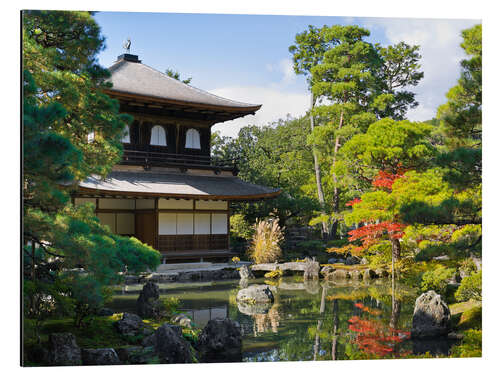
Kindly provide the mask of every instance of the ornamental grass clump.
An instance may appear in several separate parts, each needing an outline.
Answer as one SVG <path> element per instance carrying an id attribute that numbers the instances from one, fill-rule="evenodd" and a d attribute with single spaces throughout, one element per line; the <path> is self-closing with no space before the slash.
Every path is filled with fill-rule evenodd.
<path id="1" fill-rule="evenodd" d="M 258 264 L 261 263 L 271 263 L 277 261 L 282 254 L 280 245 L 284 238 L 283 232 L 278 223 L 277 219 L 270 221 L 260 221 L 255 224 L 255 231 L 248 252 L 249 258 Z"/>

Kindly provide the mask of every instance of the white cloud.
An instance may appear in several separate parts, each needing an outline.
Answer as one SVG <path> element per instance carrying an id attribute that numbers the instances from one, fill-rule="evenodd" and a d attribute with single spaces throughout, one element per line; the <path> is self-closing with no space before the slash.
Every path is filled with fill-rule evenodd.
<path id="1" fill-rule="evenodd" d="M 289 59 L 282 59 L 279 64 L 280 69 L 282 74 L 283 74 L 282 83 L 287 84 L 291 83 L 292 82 L 296 79 L 296 75 L 293 68 L 293 62 Z"/>
<path id="2" fill-rule="evenodd" d="M 461 31 L 479 22 L 472 20 L 415 19 L 381 19 L 374 18 L 361 20 L 365 26 L 371 29 L 382 28 L 391 45 L 402 41 L 407 43 L 420 45 L 420 52 L 422 56 L 421 63 L 424 76 L 419 85 L 409 89 L 417 93 L 416 98 L 420 105 L 416 108 L 408 112 L 408 117 L 412 120 L 426 120 L 434 117 L 438 106 L 446 101 L 445 94 L 451 87 L 455 85 L 460 73 L 459 61 L 466 56 L 460 46 L 461 40 Z"/>
<path id="3" fill-rule="evenodd" d="M 220 130 L 222 135 L 237 137 L 239 130 L 243 127 L 251 124 L 261 126 L 266 125 L 281 118 L 285 118 L 287 114 L 296 117 L 303 115 L 307 111 L 309 104 L 309 95 L 306 91 L 303 93 L 295 93 L 289 92 L 279 87 L 249 87 L 235 86 L 215 89 L 209 91 L 213 94 L 239 101 L 250 103 L 262 104 L 261 109 L 254 115 L 250 115 L 234 120 L 215 125 L 212 130 Z"/>

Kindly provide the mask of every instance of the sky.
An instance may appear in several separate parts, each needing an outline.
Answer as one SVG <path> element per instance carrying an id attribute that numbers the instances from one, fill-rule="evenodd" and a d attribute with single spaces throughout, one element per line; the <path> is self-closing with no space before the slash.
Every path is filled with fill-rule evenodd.
<path id="1" fill-rule="evenodd" d="M 222 135 L 235 137 L 241 127 L 251 124 L 263 126 L 289 115 L 296 117 L 303 115 L 308 109 L 310 98 L 304 76 L 294 74 L 292 59 L 287 47 L 294 43 L 295 35 L 307 29 L 308 25 L 320 26 L 339 24 L 343 25 L 354 24 L 367 28 L 372 33 L 367 41 L 387 45 L 402 42 L 421 45 L 421 62 L 424 78 L 417 87 L 411 88 L 417 95 L 418 107 L 408 112 L 408 118 L 417 122 L 433 118 L 438 106 L 446 101 L 445 95 L 449 88 L 455 85 L 460 73 L 459 63 L 465 56 L 460 46 L 461 40 L 460 31 L 481 22 L 477 20 L 447 19 L 385 18 L 325 17 L 312 16 L 236 15 L 162 13 L 98 12 L 95 17 L 106 39 L 106 49 L 98 55 L 100 63 L 106 67 L 111 65 L 124 50 L 122 44 L 129 36 L 132 42 L 130 53 L 138 55 L 143 63 L 161 71 L 171 68 L 180 72 L 182 78 L 192 77 L 191 85 L 223 97 L 253 104 L 263 104 L 257 114 L 215 125 L 212 129 L 220 131 Z"/>

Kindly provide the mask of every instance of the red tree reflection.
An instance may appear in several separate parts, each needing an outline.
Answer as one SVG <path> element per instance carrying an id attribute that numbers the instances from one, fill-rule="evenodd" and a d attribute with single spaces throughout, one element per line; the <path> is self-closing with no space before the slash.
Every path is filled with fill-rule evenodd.
<path id="1" fill-rule="evenodd" d="M 354 343 L 366 354 L 378 357 L 401 357 L 410 354 L 410 351 L 399 350 L 397 345 L 410 337 L 410 332 L 397 329 L 383 323 L 382 321 L 369 318 L 364 319 L 359 316 L 353 316 L 348 320 L 349 324 L 349 330 L 357 333 Z M 376 316 L 381 314 L 380 310 L 367 307 L 360 303 L 354 305 L 361 310 L 363 314 L 367 314 L 370 316 Z"/>

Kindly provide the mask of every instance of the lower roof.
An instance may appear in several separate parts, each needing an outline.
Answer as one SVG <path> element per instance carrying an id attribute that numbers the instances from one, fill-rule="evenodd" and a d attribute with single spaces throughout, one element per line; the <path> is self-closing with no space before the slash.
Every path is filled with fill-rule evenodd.
<path id="1" fill-rule="evenodd" d="M 79 183 L 79 194 L 88 194 L 122 196 L 148 196 L 182 198 L 209 199 L 240 200 L 248 200 L 270 198 L 275 197 L 280 194 L 281 190 L 245 182 L 234 176 L 208 176 L 168 173 L 153 171 L 136 172 L 120 171 L 111 171 L 106 179 L 102 180 L 95 177 L 90 177 Z"/>

